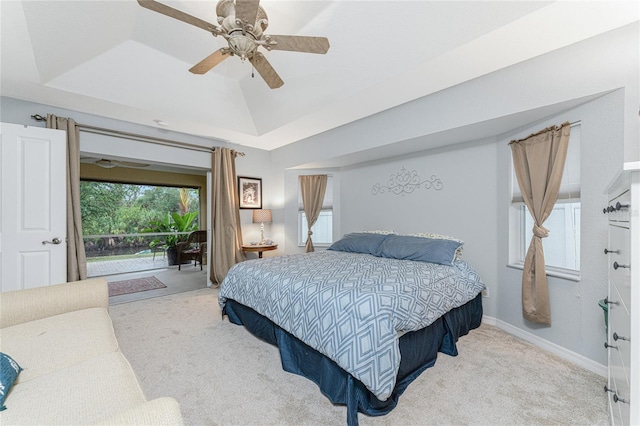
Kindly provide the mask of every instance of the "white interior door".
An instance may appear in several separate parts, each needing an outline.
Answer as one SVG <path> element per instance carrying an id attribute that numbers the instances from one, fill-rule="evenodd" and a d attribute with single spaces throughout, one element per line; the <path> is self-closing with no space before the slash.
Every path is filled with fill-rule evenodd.
<path id="1" fill-rule="evenodd" d="M 18 125 L 1 122 L 0 130 L 0 291 L 5 291 L 37 287 L 66 282 L 66 135 L 64 131 Z"/>

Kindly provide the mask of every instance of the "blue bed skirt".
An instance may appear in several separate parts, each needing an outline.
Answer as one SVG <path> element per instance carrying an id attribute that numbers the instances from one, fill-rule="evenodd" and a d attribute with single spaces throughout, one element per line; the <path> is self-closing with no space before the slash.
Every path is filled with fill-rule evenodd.
<path id="1" fill-rule="evenodd" d="M 481 293 L 476 298 L 462 306 L 451 310 L 426 328 L 404 334 L 400 339 L 401 361 L 395 388 L 391 396 L 385 401 L 380 401 L 361 383 L 326 356 L 313 349 L 257 312 L 233 300 L 228 300 L 223 311 L 232 323 L 242 325 L 255 336 L 279 348 L 283 370 L 308 378 L 317 384 L 324 395 L 333 403 L 347 406 L 347 425 L 352 426 L 358 425 L 357 412 L 372 416 L 385 415 L 395 408 L 401 395 L 412 381 L 416 379 L 422 372 L 435 364 L 438 351 L 455 357 L 458 353 L 456 346 L 457 339 L 480 325 L 483 311 Z"/>

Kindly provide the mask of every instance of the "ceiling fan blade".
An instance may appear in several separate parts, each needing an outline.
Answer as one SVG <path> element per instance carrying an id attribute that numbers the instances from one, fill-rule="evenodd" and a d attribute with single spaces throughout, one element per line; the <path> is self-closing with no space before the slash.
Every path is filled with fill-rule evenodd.
<path id="1" fill-rule="evenodd" d="M 330 47 L 328 39 L 325 37 L 301 36 L 282 35 L 270 35 L 265 37 L 270 40 L 265 47 L 269 50 L 278 50 L 295 51 L 309 53 L 325 54 Z"/>
<path id="2" fill-rule="evenodd" d="M 215 25 L 181 11 L 153 0 L 138 0 L 138 3 L 143 7 L 170 17 L 201 28 L 207 31 L 218 34 L 219 30 Z"/>
<path id="3" fill-rule="evenodd" d="M 273 68 L 264 56 L 260 52 L 256 52 L 249 60 L 267 84 L 271 89 L 275 89 L 281 87 L 284 83 L 280 77 Z"/>
<path id="4" fill-rule="evenodd" d="M 244 23 L 246 25 L 254 26 L 256 22 L 259 6 L 260 0 L 236 0 L 235 13 L 236 20 L 241 19 Z"/>
<path id="5" fill-rule="evenodd" d="M 229 49 L 225 48 L 221 48 L 198 63 L 188 70 L 195 74 L 204 74 L 213 68 L 225 59 L 230 56 Z"/>

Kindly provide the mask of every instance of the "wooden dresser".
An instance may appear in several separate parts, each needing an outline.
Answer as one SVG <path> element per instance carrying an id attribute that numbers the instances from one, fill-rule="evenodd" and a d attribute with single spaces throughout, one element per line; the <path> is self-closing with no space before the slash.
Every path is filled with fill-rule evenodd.
<path id="1" fill-rule="evenodd" d="M 611 421 L 613 425 L 640 425 L 640 162 L 624 163 L 623 169 L 607 188 L 609 203 L 603 210 L 609 220 L 609 242 L 604 252 L 608 259 L 609 268 L 608 309 L 608 339 L 605 345 L 608 351 L 608 384 L 604 389 L 608 393 Z"/>

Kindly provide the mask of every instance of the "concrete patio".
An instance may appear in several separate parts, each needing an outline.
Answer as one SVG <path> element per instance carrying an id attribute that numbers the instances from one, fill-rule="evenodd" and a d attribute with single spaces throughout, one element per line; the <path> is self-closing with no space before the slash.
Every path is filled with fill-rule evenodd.
<path id="1" fill-rule="evenodd" d="M 88 277 L 94 277 L 144 271 L 159 269 L 174 268 L 168 266 L 167 258 L 162 256 L 156 256 L 155 259 L 152 257 L 138 257 L 134 258 L 100 261 L 95 261 L 87 262 L 87 273 Z"/>
<path id="2" fill-rule="evenodd" d="M 177 266 L 168 266 L 167 259 L 161 256 L 156 258 L 148 257 L 87 262 L 87 272 L 89 278 L 103 276 L 109 282 L 154 276 L 167 286 L 164 288 L 114 296 L 109 298 L 110 305 L 132 302 L 137 300 L 165 296 L 171 294 L 199 289 L 207 287 L 207 267 L 206 263 L 201 271 L 199 263 L 195 268 L 193 263 L 183 264 L 180 272 Z"/>

